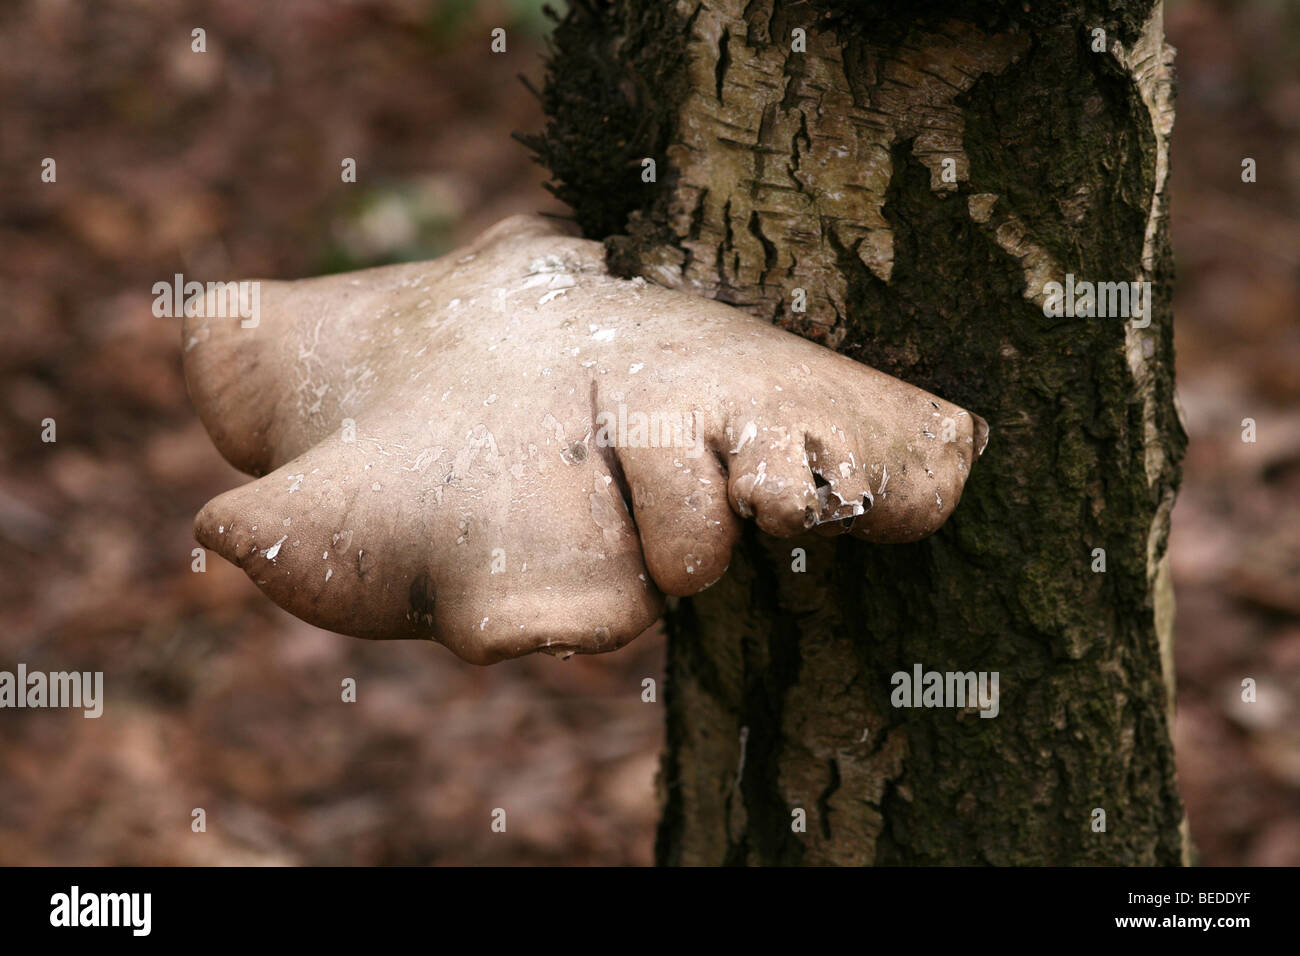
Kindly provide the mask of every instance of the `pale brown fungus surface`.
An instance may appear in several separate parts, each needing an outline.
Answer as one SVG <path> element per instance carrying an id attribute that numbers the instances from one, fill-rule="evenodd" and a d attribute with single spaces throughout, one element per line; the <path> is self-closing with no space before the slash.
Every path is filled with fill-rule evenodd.
<path id="1" fill-rule="evenodd" d="M 489 663 L 536 651 L 591 653 L 615 649 L 637 636 L 661 614 L 664 596 L 696 594 L 725 573 L 743 518 L 772 535 L 847 532 L 872 543 L 913 541 L 934 532 L 952 512 L 989 432 L 982 419 L 940 398 L 712 300 L 608 275 L 601 245 L 570 236 L 546 219 L 520 216 L 498 223 L 465 248 L 434 261 L 291 282 L 261 282 L 257 321 L 217 315 L 214 301 L 185 322 L 182 345 L 188 389 L 213 441 L 232 465 L 261 478 L 213 499 L 196 517 L 196 538 L 242 568 L 275 603 L 314 625 L 363 638 L 433 638 L 470 662 Z"/>

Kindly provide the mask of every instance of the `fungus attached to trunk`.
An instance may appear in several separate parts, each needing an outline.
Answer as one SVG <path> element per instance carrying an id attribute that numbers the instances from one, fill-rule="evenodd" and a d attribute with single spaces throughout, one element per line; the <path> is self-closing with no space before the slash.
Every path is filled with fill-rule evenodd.
<path id="1" fill-rule="evenodd" d="M 438 260 L 292 282 L 262 282 L 256 323 L 206 313 L 187 317 L 183 333 L 184 368 L 191 396 L 216 446 L 233 465 L 260 478 L 209 501 L 195 520 L 198 541 L 241 567 L 278 605 L 314 625 L 365 638 L 434 638 L 471 662 L 488 663 L 536 651 L 591 653 L 615 649 L 638 635 L 660 615 L 664 595 L 694 595 L 724 574 L 744 517 L 773 535 L 850 533 L 869 542 L 912 541 L 936 531 L 956 506 L 971 465 L 988 439 L 983 420 L 937 397 L 712 300 L 608 276 L 602 245 L 569 236 L 539 217 L 514 217 L 491 228 L 467 247 Z"/>

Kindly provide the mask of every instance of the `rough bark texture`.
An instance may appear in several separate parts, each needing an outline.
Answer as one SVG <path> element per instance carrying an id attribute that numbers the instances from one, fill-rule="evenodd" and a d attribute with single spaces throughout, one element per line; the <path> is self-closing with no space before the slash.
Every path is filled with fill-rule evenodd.
<path id="1" fill-rule="evenodd" d="M 577 3 L 558 28 L 545 98 L 551 124 L 532 142 L 589 235 L 603 238 L 618 269 L 733 303 L 984 415 L 993 434 L 955 515 L 940 533 L 916 545 L 871 547 L 845 538 L 780 541 L 750 532 L 726 579 L 670 615 L 668 742 L 660 779 L 664 809 L 657 850 L 661 863 L 1179 864 L 1184 849 L 1170 735 L 1172 603 L 1164 554 L 1184 437 L 1174 405 L 1166 195 L 1173 73 L 1158 3 L 1105 0 L 1051 4 L 1050 16 L 1002 2 L 878 3 L 778 0 L 616 0 Z M 1001 713 L 891 707 L 891 675 L 920 663 L 926 670 L 999 672 Z M 1087 281 L 1151 281 L 1154 300 L 1148 329 L 1117 318 L 1045 318 L 1043 284 L 1069 273 Z M 657 159 L 657 183 L 642 183 L 641 158 Z M 807 550 L 807 572 L 792 571 L 793 547 Z M 1093 27 L 1106 29 L 1106 52 L 1093 52 Z M 1106 573 L 1093 572 L 1093 548 L 1106 549 Z M 1106 832 L 1093 832 L 1093 809 L 1106 810 Z M 807 832 L 791 829 L 794 810 L 806 811 Z M 806 52 L 793 52 L 794 29 L 806 30 Z M 802 288 L 808 311 L 791 308 Z"/>

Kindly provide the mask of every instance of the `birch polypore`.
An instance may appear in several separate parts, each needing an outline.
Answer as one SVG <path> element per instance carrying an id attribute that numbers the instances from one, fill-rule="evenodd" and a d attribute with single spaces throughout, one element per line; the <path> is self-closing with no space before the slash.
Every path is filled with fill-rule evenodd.
<path id="1" fill-rule="evenodd" d="M 275 603 L 312 624 L 364 638 L 433 638 L 470 662 L 488 663 L 540 650 L 561 654 L 611 651 L 637 636 L 661 614 L 664 595 L 693 595 L 723 576 L 744 517 L 773 535 L 847 532 L 871 542 L 912 541 L 936 531 L 956 506 L 971 466 L 988 437 L 984 421 L 949 402 L 715 301 L 607 274 L 602 245 L 570 236 L 540 217 L 515 217 L 493 227 L 467 247 L 438 260 L 299 281 L 261 283 L 261 315 L 254 325 L 213 314 L 187 316 L 183 334 L 184 368 L 191 396 L 217 448 L 234 466 L 261 478 L 209 501 L 195 520 L 198 541 L 241 567 Z"/>

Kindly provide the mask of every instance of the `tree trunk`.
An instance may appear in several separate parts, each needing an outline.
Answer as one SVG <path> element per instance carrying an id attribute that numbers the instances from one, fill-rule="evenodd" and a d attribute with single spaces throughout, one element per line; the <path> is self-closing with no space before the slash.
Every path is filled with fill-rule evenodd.
<path id="1" fill-rule="evenodd" d="M 1064 0 L 1042 14 L 999 0 L 857 4 L 827 0 L 578 0 L 559 26 L 544 98 L 551 123 L 531 141 L 588 233 L 605 239 L 615 269 L 729 302 L 953 401 L 989 420 L 992 438 L 951 521 L 919 544 L 876 547 L 846 538 L 779 541 L 749 528 L 725 579 L 669 614 L 668 746 L 659 776 L 664 812 L 656 852 L 664 864 L 1180 864 L 1184 852 L 1170 735 L 1172 598 L 1164 547 L 1185 439 L 1174 404 L 1166 186 L 1172 110 L 1172 49 L 1164 44 L 1161 7 L 1147 0 Z M 997 672 L 1000 695 L 993 720 L 973 709 L 893 707 L 891 675 L 922 670 Z M 1045 315 L 1046 282 L 1151 282 L 1150 321 Z M 643 182 L 644 157 L 656 159 L 655 182 Z"/>

